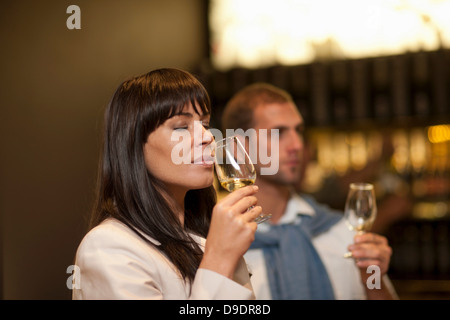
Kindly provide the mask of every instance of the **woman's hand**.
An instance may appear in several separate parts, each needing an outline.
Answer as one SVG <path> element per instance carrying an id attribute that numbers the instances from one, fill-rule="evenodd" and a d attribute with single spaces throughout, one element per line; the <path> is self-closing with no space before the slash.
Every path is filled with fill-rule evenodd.
<path id="1" fill-rule="evenodd" d="M 254 195 L 258 191 L 258 186 L 248 186 L 239 189 L 229 194 L 216 204 L 213 210 L 209 232 L 206 240 L 205 251 L 200 267 L 211 270 L 232 278 L 237 264 L 240 259 L 248 249 L 254 239 L 254 235 L 257 228 L 257 223 L 253 220 L 262 213 L 262 208 L 256 205 L 257 199 Z M 253 208 L 248 210 L 251 206 Z"/>

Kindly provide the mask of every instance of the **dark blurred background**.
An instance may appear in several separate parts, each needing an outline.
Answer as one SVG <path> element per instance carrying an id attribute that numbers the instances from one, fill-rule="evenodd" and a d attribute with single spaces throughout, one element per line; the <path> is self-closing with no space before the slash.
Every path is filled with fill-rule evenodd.
<path id="1" fill-rule="evenodd" d="M 66 288 L 67 266 L 72 265 L 76 248 L 85 230 L 86 217 L 91 205 L 97 162 L 103 111 L 114 91 L 123 79 L 161 67 L 171 66 L 191 70 L 205 60 L 207 50 L 204 2 L 199 0 L 172 0 L 168 1 L 146 0 L 118 1 L 28 1 L 0 1 L 1 75 L 0 85 L 1 95 L 0 199 L 2 243 L 2 295 L 4 299 L 69 299 L 71 292 Z M 66 26 L 67 6 L 77 4 L 81 10 L 81 30 L 69 30 Z"/>
<path id="2" fill-rule="evenodd" d="M 218 126 L 223 105 L 236 90 L 251 82 L 266 81 L 290 90 L 307 123 L 308 153 L 304 179 L 298 188 L 311 193 L 331 206 L 342 209 L 349 182 L 361 179 L 375 183 L 379 205 L 379 217 L 374 228 L 388 237 L 394 249 L 390 273 L 402 299 L 450 299 L 450 281 L 450 52 L 447 48 L 376 57 L 328 59 L 322 56 L 309 63 L 286 66 L 277 64 L 250 68 L 239 66 L 225 70 L 216 68 L 211 64 L 208 19 L 209 1 L 204 0 L 58 1 L 0 1 L 0 37 L 2 41 L 0 79 L 1 106 L 0 123 L 0 299 L 70 299 L 71 293 L 66 284 L 68 267 L 72 265 L 76 249 L 86 230 L 86 221 L 91 205 L 96 172 L 103 111 L 118 84 L 126 78 L 161 67 L 178 67 L 195 73 L 210 91 L 214 109 L 213 125 Z M 70 30 L 66 27 L 67 7 L 76 3 L 81 9 L 81 30 Z"/>

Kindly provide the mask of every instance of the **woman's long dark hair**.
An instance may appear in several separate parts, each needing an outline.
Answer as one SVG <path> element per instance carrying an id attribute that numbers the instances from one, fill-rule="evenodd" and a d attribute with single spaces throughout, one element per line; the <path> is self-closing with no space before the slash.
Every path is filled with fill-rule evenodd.
<path id="1" fill-rule="evenodd" d="M 179 270 L 183 278 L 191 282 L 194 278 L 203 254 L 197 244 L 187 235 L 187 231 L 206 237 L 208 231 L 212 209 L 216 201 L 216 195 L 213 187 L 188 191 L 185 198 L 185 219 L 184 228 L 173 210 L 163 183 L 147 171 L 144 159 L 143 147 L 147 140 L 148 135 L 191 102 L 196 112 L 210 113 L 211 109 L 209 97 L 203 85 L 190 73 L 176 69 L 165 68 L 152 71 L 144 75 L 133 78 L 124 82 L 119 86 L 105 112 L 104 125 L 103 150 L 100 158 L 96 196 L 89 227 L 93 228 L 109 217 L 116 218 L 134 230 L 139 236 L 148 241 L 141 233 L 147 235 L 161 243 L 157 248 L 165 254 Z"/>

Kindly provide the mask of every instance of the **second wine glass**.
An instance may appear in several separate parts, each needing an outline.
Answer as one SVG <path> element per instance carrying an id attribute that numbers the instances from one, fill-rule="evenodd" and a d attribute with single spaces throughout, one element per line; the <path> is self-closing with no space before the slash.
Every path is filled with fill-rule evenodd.
<path id="1" fill-rule="evenodd" d="M 252 162 L 247 152 L 236 136 L 231 136 L 216 142 L 215 153 L 215 165 L 217 177 L 221 186 L 229 192 L 232 192 L 242 187 L 249 185 L 254 184 L 256 179 L 256 171 Z M 262 214 L 255 219 L 255 222 L 261 223 L 271 218 L 271 214 Z"/>
<path id="2" fill-rule="evenodd" d="M 374 188 L 373 184 L 367 183 L 351 183 L 346 201 L 344 215 L 345 220 L 350 230 L 353 230 L 360 234 L 364 233 L 370 229 L 376 217 L 377 209 Z M 346 252 L 343 257 L 348 258 L 352 256 L 351 252 Z"/>

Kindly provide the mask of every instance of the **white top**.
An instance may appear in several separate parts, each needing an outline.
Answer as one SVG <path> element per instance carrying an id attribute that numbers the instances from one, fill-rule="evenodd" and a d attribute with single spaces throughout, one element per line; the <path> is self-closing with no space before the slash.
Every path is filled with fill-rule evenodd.
<path id="1" fill-rule="evenodd" d="M 178 300 L 185 299 L 254 299 L 254 295 L 251 285 L 247 267 L 243 258 L 239 263 L 234 276 L 234 281 L 222 275 L 207 269 L 198 269 L 192 287 L 184 281 L 178 271 L 165 255 L 146 242 L 127 226 L 115 219 L 109 218 L 88 232 L 79 245 L 76 255 L 75 265 L 80 268 L 80 276 L 74 275 L 75 288 L 73 290 L 73 299 L 129 299 L 174 299 Z M 191 234 L 192 238 L 204 248 L 205 239 Z M 159 245 L 159 241 L 146 237 L 155 244 Z M 77 284 L 81 287 L 76 288 Z"/>
<path id="2" fill-rule="evenodd" d="M 335 298 L 339 300 L 345 300 L 366 299 L 366 294 L 361 279 L 359 270 L 355 264 L 353 259 L 346 259 L 342 256 L 347 250 L 347 246 L 353 242 L 354 233 L 350 231 L 342 219 L 327 231 L 314 238 L 313 243 L 328 273 L 334 292 Z M 271 295 L 263 253 L 261 249 L 251 249 L 245 255 L 245 259 L 252 274 L 251 279 L 252 285 L 257 299 L 266 300 L 271 299 Z M 287 204 L 286 212 L 279 221 L 279 224 L 296 223 L 301 223 L 301 217 L 298 213 L 313 215 L 315 214 L 313 208 L 304 200 L 295 193 Z M 271 227 L 267 223 L 263 223 L 258 226 L 257 232 L 262 232 L 266 231 Z"/>

